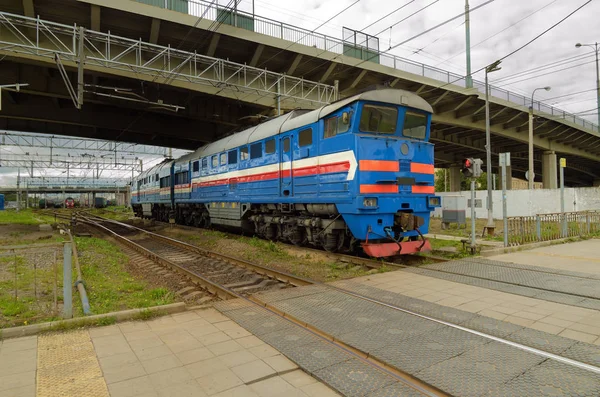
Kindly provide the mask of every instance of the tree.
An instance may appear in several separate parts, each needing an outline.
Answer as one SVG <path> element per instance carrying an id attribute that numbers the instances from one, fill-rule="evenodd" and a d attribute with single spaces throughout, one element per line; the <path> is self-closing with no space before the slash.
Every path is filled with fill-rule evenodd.
<path id="1" fill-rule="evenodd" d="M 447 184 L 446 181 L 446 173 L 450 172 L 446 169 L 439 169 L 435 171 L 434 179 L 435 183 L 435 192 L 441 192 L 450 191 L 450 177 L 448 173 L 447 177 Z M 475 180 L 475 186 L 476 190 L 487 190 L 487 174 L 482 172 L 482 175 Z M 461 172 L 461 191 L 466 191 L 470 190 L 470 182 Z"/>

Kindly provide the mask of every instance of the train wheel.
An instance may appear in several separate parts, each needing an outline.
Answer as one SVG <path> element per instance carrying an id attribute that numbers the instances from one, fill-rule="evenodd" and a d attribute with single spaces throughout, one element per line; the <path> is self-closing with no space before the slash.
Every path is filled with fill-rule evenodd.
<path id="1" fill-rule="evenodd" d="M 337 233 L 332 233 L 325 235 L 325 236 L 323 240 L 323 248 L 328 252 L 337 252 L 339 247 L 339 237 Z"/>

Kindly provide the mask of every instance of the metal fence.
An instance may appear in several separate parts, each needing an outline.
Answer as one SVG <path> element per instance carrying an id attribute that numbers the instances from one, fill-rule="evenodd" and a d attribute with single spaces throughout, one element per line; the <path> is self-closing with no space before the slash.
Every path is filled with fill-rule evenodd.
<path id="1" fill-rule="evenodd" d="M 238 10 L 234 11 L 221 5 L 201 0 L 133 0 L 138 2 L 182 12 L 209 20 L 218 21 L 269 36 L 293 42 L 331 52 L 355 57 L 414 74 L 430 78 L 445 83 L 466 87 L 466 81 L 464 76 L 394 55 L 368 48 L 367 54 L 356 54 L 356 48 L 366 47 L 368 43 L 358 43 L 350 48 L 343 40 L 243 11 Z M 497 98 L 525 107 L 532 106 L 536 110 L 573 123 L 594 132 L 598 132 L 598 126 L 591 122 L 578 116 L 537 101 L 531 102 L 532 98 L 490 85 L 490 95 Z M 483 82 L 474 80 L 472 85 L 480 92 L 485 94 L 485 86 Z"/>
<path id="2" fill-rule="evenodd" d="M 63 259 L 61 245 L 57 244 L 56 246 L 44 247 L 39 247 L 35 250 L 12 250 L 8 252 L 0 253 L 0 274 L 2 275 L 0 285 L 0 297 L 2 304 L 0 319 L 0 329 L 14 326 L 25 325 L 30 322 L 39 321 L 57 316 L 63 303 L 60 290 L 63 286 L 61 274 L 62 267 L 60 263 Z M 20 232 L 14 232 L 11 236 L 10 244 L 28 244 L 21 240 Z"/>
<path id="3" fill-rule="evenodd" d="M 528 243 L 553 240 L 570 237 L 580 236 L 584 236 L 600 232 L 600 211 L 583 211 L 579 212 L 568 212 L 562 213 L 540 214 L 533 216 L 508 217 L 508 239 L 509 245 L 518 245 Z"/>

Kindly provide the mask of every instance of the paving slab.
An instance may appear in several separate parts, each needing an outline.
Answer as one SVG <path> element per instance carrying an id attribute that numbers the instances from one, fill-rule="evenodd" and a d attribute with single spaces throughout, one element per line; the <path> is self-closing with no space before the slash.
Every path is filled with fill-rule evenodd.
<path id="1" fill-rule="evenodd" d="M 345 395 L 403 395 L 397 378 L 390 377 L 372 387 L 366 377 L 371 367 L 359 370 L 351 369 L 355 365 L 364 364 L 357 358 L 346 355 L 327 342 L 327 338 L 334 338 L 392 367 L 408 373 L 452 395 L 479 396 L 524 374 L 534 373 L 548 360 L 546 356 L 523 350 L 508 344 L 513 342 L 588 363 L 598 360 L 597 346 L 527 326 L 552 315 L 564 308 L 560 304 L 546 305 L 537 309 L 538 302 L 533 298 L 517 296 L 507 299 L 498 292 L 477 294 L 476 287 L 461 288 L 460 294 L 469 295 L 473 302 L 464 302 L 456 308 L 390 291 L 396 286 L 394 278 L 401 280 L 402 271 L 373 276 L 387 279 L 377 284 L 352 280 L 332 283 L 337 287 L 402 308 L 399 310 L 332 289 L 311 289 L 310 294 L 294 292 L 291 297 L 280 293 L 261 293 L 257 297 L 302 323 L 309 324 L 327 335 L 326 339 L 288 322 L 260 308 L 246 306 L 222 312 L 251 331 L 262 328 L 263 323 L 272 322 L 278 329 L 272 332 L 260 332 L 256 336 L 279 350 L 302 369 L 315 376 Z M 410 274 L 409 278 L 421 287 L 429 288 L 428 296 L 446 300 L 448 295 L 430 291 L 446 290 L 445 280 L 422 279 L 420 275 Z M 528 323 L 522 324 L 486 316 L 487 305 L 517 307 L 511 316 Z M 505 339 L 508 343 L 502 343 L 490 338 L 426 319 L 419 316 L 429 316 L 496 337 Z M 569 313 L 589 319 L 594 312 L 587 309 L 569 307 Z M 597 379 L 593 375 L 585 386 L 595 391 Z M 355 387 L 348 376 L 362 379 Z M 518 394 L 525 396 L 537 396 L 532 388 L 530 394 Z M 555 380 L 559 390 L 562 380 Z M 407 395 L 418 392 L 412 388 Z M 403 311 L 412 310 L 416 315 Z"/>
<path id="2" fill-rule="evenodd" d="M 288 391 L 289 396 L 307 396 L 301 387 L 322 383 L 301 370 L 278 351 L 247 331 L 215 309 L 210 308 L 161 317 L 147 321 L 129 322 L 102 327 L 4 340 L 0 341 L 0 397 L 61 396 L 124 397 L 147 396 L 167 397 L 192 396 L 250 397 L 264 395 L 264 389 L 257 385 L 258 392 L 249 387 L 274 377 L 281 390 Z M 235 341 L 226 331 L 239 333 Z M 205 329 L 194 336 L 194 329 Z M 322 385 L 329 393 L 333 393 L 327 386 Z M 284 379 L 277 374 L 288 375 Z"/>

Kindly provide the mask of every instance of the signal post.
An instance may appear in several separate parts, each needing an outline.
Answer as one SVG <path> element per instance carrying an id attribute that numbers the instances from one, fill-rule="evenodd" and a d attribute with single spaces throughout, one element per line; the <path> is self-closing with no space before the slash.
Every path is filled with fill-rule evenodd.
<path id="1" fill-rule="evenodd" d="M 470 246 L 471 250 L 471 253 L 474 253 L 476 249 L 476 227 L 475 204 L 475 179 L 481 176 L 482 172 L 482 160 L 477 158 L 467 158 L 462 161 L 462 172 L 464 176 L 470 180 L 471 194 L 471 242 Z"/>

